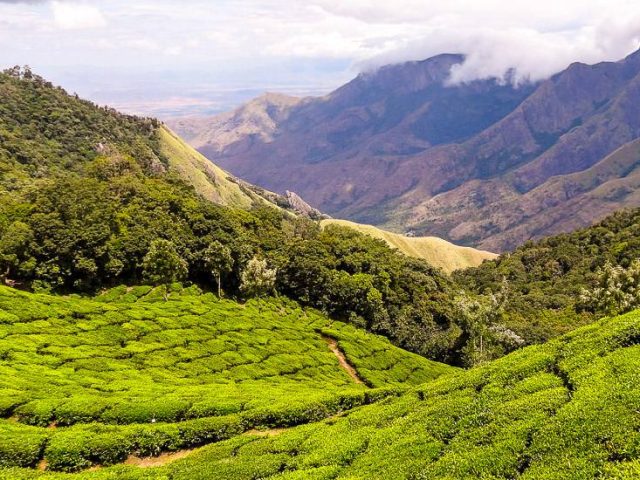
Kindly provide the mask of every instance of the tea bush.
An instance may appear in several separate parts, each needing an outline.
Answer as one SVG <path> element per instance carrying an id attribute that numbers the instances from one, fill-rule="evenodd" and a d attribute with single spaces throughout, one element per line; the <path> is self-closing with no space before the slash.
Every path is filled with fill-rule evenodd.
<path id="1" fill-rule="evenodd" d="M 440 377 L 397 396 L 389 396 L 373 404 L 352 409 L 339 416 L 289 429 L 274 436 L 242 435 L 203 448 L 178 461 L 153 469 L 120 466 L 64 477 L 58 474 L 42 475 L 23 469 L 8 470 L 15 478 L 66 478 L 82 480 L 109 478 L 192 480 L 222 478 L 232 480 L 263 478 L 284 479 L 529 479 L 631 479 L 638 477 L 640 454 L 640 310 L 620 317 L 607 318 L 543 345 L 528 347 L 486 365 Z"/>
<path id="2" fill-rule="evenodd" d="M 96 299 L 31 294 L 0 286 L 0 307 L 6 314 L 0 328 L 0 395 L 3 419 L 0 424 L 0 465 L 5 466 L 33 467 L 44 458 L 50 470 L 77 471 L 95 464 L 108 465 L 122 462 L 129 454 L 152 455 L 228 439 L 252 428 L 289 427 L 317 421 L 400 393 L 407 386 L 456 370 L 398 349 L 387 340 L 331 319 L 286 299 L 253 300 L 243 305 L 173 284 L 167 302 L 162 287 L 120 287 L 105 292 Z M 331 335 L 367 385 L 357 384 L 341 366 L 325 339 Z"/>

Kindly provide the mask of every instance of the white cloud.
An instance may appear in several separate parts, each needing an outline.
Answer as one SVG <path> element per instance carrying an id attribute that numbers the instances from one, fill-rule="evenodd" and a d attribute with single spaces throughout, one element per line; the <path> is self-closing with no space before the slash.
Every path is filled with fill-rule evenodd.
<path id="1" fill-rule="evenodd" d="M 60 1 L 53 1 L 51 4 L 55 23 L 59 28 L 72 30 L 77 29 L 87 29 L 103 27 L 107 25 L 107 21 L 99 9 L 94 6 L 87 4 L 74 2 Z"/>
<path id="2" fill-rule="evenodd" d="M 503 78 L 512 67 L 517 70 L 516 80 L 545 78 L 577 61 L 588 63 L 620 59 L 640 46 L 640 2 L 633 0 L 451 0 L 442 3 L 428 0 L 219 0 L 68 0 L 14 1 L 0 0 L 0 65 L 28 63 L 44 73 L 57 67 L 98 66 L 144 80 L 145 88 L 160 90 L 171 76 L 180 77 L 183 84 L 174 89 L 189 91 L 204 77 L 227 88 L 240 84 L 259 85 L 272 90 L 277 84 L 300 85 L 300 90 L 326 91 L 339 85 L 360 70 L 408 60 L 420 60 L 444 52 L 466 54 L 466 62 L 452 71 L 452 80 L 457 82 L 486 77 Z M 96 75 L 95 84 L 112 85 L 107 74 Z M 278 78 L 270 83 L 265 78 Z"/>
<path id="3" fill-rule="evenodd" d="M 462 53 L 467 56 L 464 64 L 454 67 L 451 81 L 458 82 L 490 77 L 505 78 L 515 68 L 515 81 L 544 79 L 565 68 L 571 63 L 577 61 L 592 63 L 607 60 L 618 60 L 640 47 L 640 3 L 628 0 L 589 0 L 575 1 L 539 0 L 535 2 L 519 0 L 450 0 L 446 2 L 428 2 L 416 0 L 397 0 L 393 2 L 320 0 L 315 0 L 325 11 L 371 25 L 401 25 L 407 27 L 406 34 L 399 38 L 397 44 L 378 54 L 356 60 L 362 69 L 370 69 L 388 63 L 423 59 L 441 53 Z"/>

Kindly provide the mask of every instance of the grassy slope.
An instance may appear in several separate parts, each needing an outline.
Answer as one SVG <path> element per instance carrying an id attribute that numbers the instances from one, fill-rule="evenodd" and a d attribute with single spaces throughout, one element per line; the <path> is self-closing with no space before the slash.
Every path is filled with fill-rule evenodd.
<path id="1" fill-rule="evenodd" d="M 133 467 L 116 467 L 69 478 L 98 478 L 228 479 L 434 479 L 632 479 L 640 476 L 640 310 L 621 317 L 603 320 L 541 346 L 528 347 L 487 365 L 430 382 L 398 398 L 388 398 L 373 405 L 360 407 L 340 417 L 291 429 L 275 437 L 242 436 L 206 447 L 186 458 L 164 467 L 144 471 Z M 12 470 L 13 478 L 33 478 L 39 474 Z"/>
<path id="2" fill-rule="evenodd" d="M 448 273 L 457 270 L 480 265 L 483 261 L 497 258 L 496 254 L 467 247 L 458 246 L 437 237 L 410 237 L 386 231 L 370 225 L 360 224 L 344 220 L 329 219 L 321 221 L 323 225 L 334 224 L 350 227 L 360 232 L 385 241 L 392 247 L 396 248 L 406 255 L 422 259 Z"/>
<path id="3" fill-rule="evenodd" d="M 259 426 L 288 426 L 320 419 L 399 391 L 404 384 L 419 384 L 455 369 L 396 348 L 385 339 L 329 319 L 312 310 L 304 310 L 288 299 L 253 301 L 245 305 L 183 290 L 164 302 L 162 292 L 145 287 L 114 289 L 96 300 L 28 294 L 0 286 L 0 416 L 0 466 L 34 466 L 44 456 L 51 469 L 73 470 L 99 463 L 116 463 L 132 452 L 148 454 L 194 446 L 229 437 Z M 333 337 L 366 385 L 357 385 L 339 364 L 323 337 Z"/>
<path id="4" fill-rule="evenodd" d="M 265 199 L 247 190 L 243 190 L 238 183 L 230 180 L 230 175 L 207 159 L 163 125 L 158 131 L 161 151 L 168 158 L 169 168 L 175 170 L 188 184 L 192 185 L 201 196 L 215 203 L 242 208 L 249 208 L 255 203 L 268 203 Z"/>

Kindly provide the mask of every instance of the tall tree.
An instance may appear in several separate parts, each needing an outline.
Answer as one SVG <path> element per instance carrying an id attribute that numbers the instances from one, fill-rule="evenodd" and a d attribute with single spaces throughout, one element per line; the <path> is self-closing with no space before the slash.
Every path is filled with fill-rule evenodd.
<path id="1" fill-rule="evenodd" d="M 221 288 L 221 275 L 231 272 L 234 263 L 231 250 L 216 240 L 207 247 L 203 253 L 203 260 L 207 269 L 216 277 L 218 292 L 218 297 L 221 298 L 222 289 Z"/>
<path id="2" fill-rule="evenodd" d="M 628 312 L 640 306 L 640 260 L 634 260 L 627 268 L 607 262 L 602 269 L 597 270 L 597 285 L 591 289 L 582 289 L 579 306 L 597 313 L 612 316 Z"/>
<path id="3" fill-rule="evenodd" d="M 241 284 L 240 289 L 247 297 L 258 297 L 266 294 L 274 290 L 276 278 L 276 269 L 269 269 L 266 260 L 261 260 L 254 256 L 247 264 L 241 274 Z"/>
<path id="4" fill-rule="evenodd" d="M 181 258 L 172 242 L 164 239 L 157 239 L 152 242 L 148 252 L 143 259 L 143 275 L 146 280 L 156 285 L 164 285 L 168 288 L 171 283 L 178 281 L 186 277 L 188 272 L 187 262 Z M 165 292 L 165 301 L 168 295 Z"/>

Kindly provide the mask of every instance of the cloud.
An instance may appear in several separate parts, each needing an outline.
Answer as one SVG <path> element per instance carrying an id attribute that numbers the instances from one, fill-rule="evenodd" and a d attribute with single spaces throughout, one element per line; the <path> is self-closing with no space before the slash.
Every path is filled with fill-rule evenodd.
<path id="1" fill-rule="evenodd" d="M 52 1 L 52 7 L 55 24 L 60 28 L 69 30 L 99 28 L 106 26 L 107 22 L 105 18 L 99 9 L 89 4 L 63 1 Z"/>
<path id="2" fill-rule="evenodd" d="M 451 83 L 457 83 L 482 78 L 510 79 L 518 82 L 543 79 L 565 68 L 572 62 L 594 63 L 607 60 L 617 60 L 640 48 L 640 4 L 627 0 L 571 0 L 560 3 L 554 0 L 521 1 L 485 0 L 450 0 L 446 2 L 424 2 L 416 0 L 396 0 L 392 2 L 315 0 L 325 11 L 371 25 L 379 23 L 407 26 L 407 33 L 410 27 L 420 27 L 417 34 L 409 33 L 398 38 L 396 44 L 377 54 L 355 61 L 361 70 L 370 70 L 385 64 L 424 59 L 440 53 L 461 53 L 466 55 L 465 62 L 452 68 Z"/>
<path id="3" fill-rule="evenodd" d="M 327 92 L 353 77 L 359 71 L 373 69 L 384 64 L 423 59 L 442 53 L 463 53 L 467 60 L 452 70 L 451 82 L 463 82 L 478 78 L 493 77 L 518 81 L 543 79 L 578 61 L 589 63 L 622 58 L 640 46 L 640 2 L 633 0 L 451 0 L 444 2 L 421 0 L 247 0 L 0 0 L 0 65 L 29 64 L 43 73 L 72 70 L 81 66 L 106 69 L 90 78 L 85 74 L 72 86 L 79 91 L 114 90 L 112 78 L 120 73 L 157 92 L 168 86 L 170 75 L 181 78 L 173 83 L 170 90 L 192 91 L 207 82 L 223 89 L 245 85 L 258 89 L 277 89 L 278 85 L 296 85 L 300 92 Z M 515 76 L 507 75 L 514 68 Z"/>

